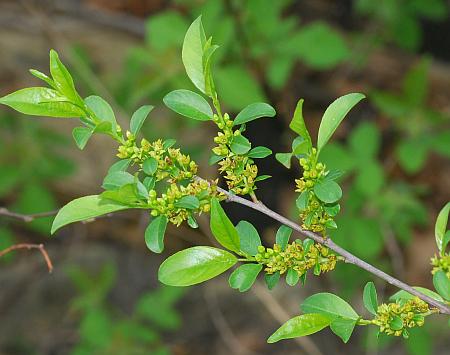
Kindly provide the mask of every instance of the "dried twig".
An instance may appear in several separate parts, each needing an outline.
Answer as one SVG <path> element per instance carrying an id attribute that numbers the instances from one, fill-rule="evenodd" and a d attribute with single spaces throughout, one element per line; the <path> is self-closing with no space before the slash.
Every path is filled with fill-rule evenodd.
<path id="1" fill-rule="evenodd" d="M 23 243 L 19 244 L 16 244 L 9 247 L 1 251 L 0 252 L 0 258 L 5 255 L 15 250 L 24 249 L 38 249 L 41 253 L 47 265 L 50 274 L 53 270 L 53 265 L 49 256 L 43 244 L 34 244 Z"/>
<path id="2" fill-rule="evenodd" d="M 10 211 L 6 208 L 4 207 L 0 207 L 0 216 L 2 216 L 20 220 L 26 223 L 29 223 L 38 218 L 53 216 L 57 214 L 59 210 L 50 211 L 46 212 L 42 212 L 33 214 L 22 214 Z"/>

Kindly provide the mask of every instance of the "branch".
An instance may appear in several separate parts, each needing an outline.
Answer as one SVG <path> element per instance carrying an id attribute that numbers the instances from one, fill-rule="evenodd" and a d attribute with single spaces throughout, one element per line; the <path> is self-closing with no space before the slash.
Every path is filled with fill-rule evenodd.
<path id="1" fill-rule="evenodd" d="M 38 218 L 53 216 L 57 214 L 59 210 L 44 212 L 32 214 L 23 214 L 17 213 L 10 211 L 6 208 L 2 207 L 0 207 L 0 216 L 3 216 L 8 217 L 22 221 L 26 223 L 29 223 Z"/>
<path id="2" fill-rule="evenodd" d="M 343 257 L 344 257 L 345 262 L 355 265 L 377 276 L 392 285 L 404 290 L 413 295 L 418 297 L 432 306 L 436 307 L 440 313 L 450 315 L 450 308 L 444 304 L 422 293 L 405 283 L 395 278 L 366 262 L 362 260 L 336 244 L 329 238 L 325 238 L 318 234 L 308 230 L 303 229 L 300 225 L 273 211 L 260 202 L 255 203 L 249 200 L 245 199 L 219 187 L 216 189 L 227 197 L 227 201 L 237 203 L 248 207 L 258 211 L 287 226 L 309 238 L 310 238 L 317 242 L 326 246 Z"/>
<path id="3" fill-rule="evenodd" d="M 53 266 L 50 258 L 43 244 L 31 244 L 24 243 L 20 244 L 16 244 L 9 247 L 1 251 L 0 252 L 0 258 L 5 255 L 15 250 L 22 249 L 38 249 L 41 253 L 47 265 L 50 274 L 53 270 Z"/>

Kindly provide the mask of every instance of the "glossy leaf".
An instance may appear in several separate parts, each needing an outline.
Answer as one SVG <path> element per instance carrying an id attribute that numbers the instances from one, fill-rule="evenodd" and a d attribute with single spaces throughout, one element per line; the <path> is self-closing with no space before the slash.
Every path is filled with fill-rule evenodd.
<path id="1" fill-rule="evenodd" d="M 282 251 L 284 251 L 286 248 L 289 242 L 290 237 L 292 233 L 292 229 L 289 227 L 285 225 L 281 225 L 277 231 L 276 236 L 276 244 L 280 245 Z"/>
<path id="2" fill-rule="evenodd" d="M 339 200 L 342 196 L 342 191 L 339 185 L 335 181 L 326 179 L 320 181 L 314 185 L 314 192 L 318 198 L 322 201 L 326 203 L 334 203 Z"/>
<path id="3" fill-rule="evenodd" d="M 92 129 L 85 127 L 75 127 L 72 132 L 72 135 L 74 139 L 76 144 L 80 150 L 83 150 L 93 133 Z"/>
<path id="4" fill-rule="evenodd" d="M 188 195 L 190 196 L 184 196 L 182 197 L 174 203 L 174 206 L 178 208 L 193 209 L 198 209 L 200 205 L 200 203 L 199 199 L 195 196 Z"/>
<path id="5" fill-rule="evenodd" d="M 333 332 L 334 333 L 341 338 L 344 343 L 347 343 L 351 336 L 356 325 L 357 321 L 358 320 L 341 318 L 336 318 L 331 322 L 330 327 L 330 328 Z"/>
<path id="6" fill-rule="evenodd" d="M 213 112 L 210 106 L 206 100 L 200 95 L 194 92 L 188 90 L 180 89 L 171 92 L 164 97 L 163 100 L 166 106 L 175 112 L 186 117 L 196 120 L 205 121 L 211 120 L 213 116 Z"/>
<path id="7" fill-rule="evenodd" d="M 351 319 L 358 319 L 358 315 L 350 305 L 344 300 L 336 295 L 329 293 L 318 293 L 309 297 L 303 302 L 301 306 L 301 310 L 305 313 L 319 313 L 327 315 L 329 317 L 339 317 Z"/>
<path id="8" fill-rule="evenodd" d="M 191 25 L 187 31 L 184 40 L 182 50 L 182 59 L 187 75 L 193 83 L 201 92 L 205 93 L 205 87 L 204 64 L 203 60 L 204 56 L 203 48 L 206 42 L 206 38 L 201 20 L 201 16 L 199 16 Z"/>
<path id="9" fill-rule="evenodd" d="M 251 256 L 255 256 L 258 252 L 258 248 L 261 244 L 261 240 L 258 232 L 254 226 L 250 223 L 246 221 L 241 221 L 237 224 L 236 229 L 238 233 L 240 241 L 240 249 L 245 253 Z"/>
<path id="10" fill-rule="evenodd" d="M 104 178 L 102 186 L 105 190 L 114 190 L 119 188 L 127 184 L 133 184 L 135 181 L 135 177 L 129 173 L 124 171 L 117 171 L 110 174 L 109 174 Z"/>
<path id="11" fill-rule="evenodd" d="M 291 268 L 289 268 L 286 274 L 286 282 L 289 286 L 293 286 L 297 285 L 298 281 L 300 280 L 300 276 L 298 272 L 295 270 Z"/>
<path id="12" fill-rule="evenodd" d="M 267 286 L 269 290 L 272 290 L 278 283 L 280 279 L 280 272 L 276 271 L 278 272 L 271 274 L 265 274 L 264 279 Z"/>
<path id="13" fill-rule="evenodd" d="M 303 314 L 299 316 L 292 318 L 285 323 L 275 332 L 271 335 L 267 341 L 269 343 L 274 343 L 284 339 L 290 339 L 309 335 L 317 332 L 329 326 L 331 322 L 330 318 L 322 314 L 316 314 L 312 313 L 310 314 Z"/>
<path id="14" fill-rule="evenodd" d="M 53 222 L 51 233 L 53 234 L 62 227 L 71 223 L 90 219 L 110 213 L 122 210 L 129 209 L 130 207 L 126 205 L 109 201 L 102 200 L 98 195 L 90 195 L 73 200 L 60 209 Z"/>
<path id="15" fill-rule="evenodd" d="M 289 169 L 291 167 L 291 163 L 292 153 L 276 153 L 275 156 L 276 160 L 278 161 L 287 168 Z"/>
<path id="16" fill-rule="evenodd" d="M 236 117 L 233 122 L 233 125 L 238 125 L 255 120 L 262 117 L 275 117 L 276 113 L 275 109 L 270 105 L 266 103 L 253 103 L 244 108 Z"/>
<path id="17" fill-rule="evenodd" d="M 203 282 L 217 276 L 230 268 L 237 263 L 237 258 L 232 254 L 224 250 L 211 247 L 201 246 L 189 248 L 176 253 L 165 260 L 161 265 L 158 272 L 159 281 L 170 286 L 189 286 Z"/>
<path id="18" fill-rule="evenodd" d="M 134 112 L 131 118 L 130 123 L 130 132 L 134 135 L 136 136 L 139 132 L 141 128 L 149 113 L 153 110 L 154 106 L 148 105 L 144 105 Z"/>
<path id="19" fill-rule="evenodd" d="M 33 87 L 22 89 L 0 98 L 0 103 L 9 106 L 17 111 L 28 115 L 32 115 L 54 117 L 63 117 L 67 118 L 76 117 L 82 117 L 86 114 L 81 109 L 69 102 L 67 98 L 56 91 L 52 89 L 41 87 Z"/>
<path id="20" fill-rule="evenodd" d="M 98 119 L 102 122 L 109 122 L 111 125 L 111 131 L 114 135 L 116 132 L 116 128 L 117 124 L 114 112 L 109 103 L 102 98 L 98 96 L 93 95 L 84 99 L 86 104 L 94 113 L 97 119 Z"/>
<path id="21" fill-rule="evenodd" d="M 300 99 L 297 104 L 294 114 L 293 118 L 289 126 L 292 131 L 293 131 L 303 138 L 307 143 L 306 143 L 310 150 L 311 147 L 312 149 L 312 141 L 304 121 L 302 109 L 304 100 Z"/>
<path id="22" fill-rule="evenodd" d="M 374 315 L 376 315 L 378 307 L 377 293 L 376 290 L 375 286 L 373 282 L 369 282 L 365 285 L 363 293 L 363 302 L 365 307 L 368 311 Z"/>
<path id="23" fill-rule="evenodd" d="M 437 292 L 442 296 L 444 300 L 449 301 L 450 301 L 450 280 L 447 276 L 445 272 L 441 270 L 438 270 L 433 276 L 433 284 Z"/>
<path id="24" fill-rule="evenodd" d="M 261 264 L 254 264 L 250 263 L 248 264 L 244 264 L 239 267 L 230 275 L 229 279 L 229 283 L 230 287 L 234 289 L 238 289 L 241 293 L 249 290 L 255 281 L 258 275 L 263 267 Z"/>
<path id="25" fill-rule="evenodd" d="M 34 69 L 31 69 L 29 70 L 32 75 L 42 80 L 48 84 L 51 88 L 56 89 L 57 89 L 56 85 L 53 80 L 52 78 L 51 78 L 45 74 L 39 71 Z"/>
<path id="26" fill-rule="evenodd" d="M 251 146 L 251 144 L 248 139 L 241 135 L 237 135 L 239 136 L 234 136 L 232 142 L 230 146 L 232 152 L 238 155 L 242 155 L 246 153 L 250 150 Z"/>
<path id="27" fill-rule="evenodd" d="M 447 228 L 449 212 L 450 212 L 450 202 L 448 202 L 442 209 L 439 213 L 435 224 L 435 236 L 437 247 L 442 254 L 445 250 L 443 243 L 444 241 L 444 236 L 446 232 Z"/>
<path id="28" fill-rule="evenodd" d="M 264 158 L 272 154 L 272 151 L 268 148 L 261 146 L 257 146 L 249 151 L 248 156 L 251 158 Z"/>
<path id="29" fill-rule="evenodd" d="M 216 198 L 211 198 L 211 212 L 210 227 L 213 234 L 219 243 L 226 248 L 235 252 L 239 252 L 240 248 L 240 243 L 238 233 L 236 229 L 225 213 L 219 202 Z"/>
<path id="30" fill-rule="evenodd" d="M 152 220 L 146 229 L 145 234 L 145 242 L 148 248 L 152 251 L 156 253 L 161 253 L 164 249 L 164 237 L 168 221 L 166 216 L 161 215 Z"/>
<path id="31" fill-rule="evenodd" d="M 75 89 L 74 83 L 72 77 L 67 69 L 61 61 L 56 51 L 52 49 L 50 51 L 50 72 L 54 83 L 56 87 L 62 94 L 75 102 L 79 101 L 79 97 Z"/>
<path id="32" fill-rule="evenodd" d="M 118 161 L 111 165 L 108 171 L 108 174 L 119 171 L 126 171 L 128 168 L 131 162 L 131 159 L 122 159 Z"/>
<path id="33" fill-rule="evenodd" d="M 319 128 L 318 137 L 318 141 L 317 146 L 319 152 L 326 144 L 347 114 L 355 105 L 365 97 L 363 94 L 357 93 L 352 93 L 341 97 L 335 100 L 326 110 L 324 114 Z"/>
<path id="34" fill-rule="evenodd" d="M 151 157 L 149 157 L 143 162 L 142 167 L 144 173 L 150 176 L 153 176 L 156 172 L 158 168 L 158 162 L 155 158 Z"/>
<path id="35" fill-rule="evenodd" d="M 306 190 L 302 192 L 296 200 L 296 204 L 297 208 L 301 211 L 303 211 L 307 208 L 309 199 L 310 192 Z"/>

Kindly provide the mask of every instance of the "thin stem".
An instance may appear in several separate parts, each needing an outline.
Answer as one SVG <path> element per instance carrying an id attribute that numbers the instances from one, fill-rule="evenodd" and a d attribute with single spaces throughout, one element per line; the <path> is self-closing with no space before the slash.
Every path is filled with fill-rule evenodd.
<path id="1" fill-rule="evenodd" d="M 15 250 L 22 249 L 38 249 L 41 253 L 47 265 L 50 274 L 53 270 L 53 266 L 50 258 L 43 244 L 31 244 L 24 243 L 20 244 L 16 244 L 9 247 L 1 251 L 0 252 L 0 258 L 5 255 Z"/>
<path id="2" fill-rule="evenodd" d="M 450 308 L 443 304 L 417 290 L 405 283 L 397 279 L 368 263 L 362 260 L 336 244 L 329 238 L 324 237 L 311 231 L 303 229 L 300 225 L 273 211 L 261 203 L 256 203 L 233 194 L 228 191 L 218 187 L 218 191 L 224 194 L 229 202 L 234 202 L 249 207 L 262 213 L 304 235 L 329 248 L 343 257 L 346 262 L 357 266 L 377 276 L 392 285 L 404 290 L 413 295 L 418 297 L 429 304 L 439 309 L 439 312 L 445 314 L 450 314 Z"/>
<path id="3" fill-rule="evenodd" d="M 50 211 L 46 212 L 42 212 L 33 214 L 23 214 L 17 213 L 10 211 L 6 208 L 2 207 L 0 207 L 0 216 L 3 216 L 11 218 L 20 220 L 26 223 L 29 223 L 38 218 L 53 216 L 57 214 L 59 210 Z"/>

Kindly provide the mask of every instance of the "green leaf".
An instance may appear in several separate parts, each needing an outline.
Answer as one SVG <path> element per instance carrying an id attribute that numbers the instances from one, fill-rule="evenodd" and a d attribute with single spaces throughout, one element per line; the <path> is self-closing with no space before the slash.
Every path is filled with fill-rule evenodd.
<path id="1" fill-rule="evenodd" d="M 203 61 L 204 55 L 203 49 L 206 42 L 206 38 L 201 20 L 201 16 L 199 16 L 191 25 L 188 29 L 185 36 L 182 49 L 182 59 L 187 75 L 193 83 L 201 92 L 205 93 L 205 86 L 204 65 Z"/>
<path id="2" fill-rule="evenodd" d="M 444 253 L 447 247 L 447 246 L 450 242 L 450 230 L 447 230 L 447 231 L 444 236 L 442 244 L 442 253 Z M 255 180 L 256 182 L 256 179 Z"/>
<path id="3" fill-rule="evenodd" d="M 268 148 L 261 146 L 257 146 L 249 151 L 248 156 L 248 157 L 253 158 L 264 158 L 272 154 L 272 151 Z"/>
<path id="4" fill-rule="evenodd" d="M 217 276 L 229 269 L 237 263 L 237 258 L 232 254 L 224 250 L 211 247 L 201 246 L 197 246 L 180 251 L 166 259 L 161 265 L 158 272 L 159 281 L 170 286 L 189 286 L 203 282 Z"/>
<path id="5" fill-rule="evenodd" d="M 145 174 L 150 175 L 148 176 L 153 176 L 156 172 L 158 168 L 158 162 L 155 158 L 151 157 L 148 157 L 143 163 L 142 168 Z"/>
<path id="6" fill-rule="evenodd" d="M 409 300 L 417 297 L 404 290 L 400 290 L 393 295 L 389 298 L 390 301 L 405 300 Z M 440 295 L 433 291 L 426 288 L 415 286 L 417 287 L 412 287 L 415 289 L 430 297 L 431 298 L 436 300 L 440 302 L 444 302 L 444 300 Z"/>
<path id="7" fill-rule="evenodd" d="M 440 211 L 436 220 L 435 227 L 435 236 L 436 242 L 438 249 L 441 253 L 445 252 L 444 240 L 444 236 L 446 232 L 447 228 L 449 212 L 450 212 L 450 202 L 448 202 Z"/>
<path id="8" fill-rule="evenodd" d="M 251 256 L 255 256 L 258 252 L 258 248 L 261 244 L 261 240 L 257 230 L 252 224 L 246 221 L 241 221 L 237 224 L 236 228 L 240 241 L 240 249 L 245 253 Z"/>
<path id="9" fill-rule="evenodd" d="M 114 172 L 121 171 L 126 171 L 128 168 L 131 162 L 131 159 L 122 159 L 118 161 L 111 165 L 108 171 L 108 175 Z"/>
<path id="10" fill-rule="evenodd" d="M 210 227 L 213 234 L 219 243 L 226 248 L 233 251 L 238 252 L 240 251 L 240 244 L 238 232 L 223 210 L 219 202 L 216 198 L 211 198 L 211 212 Z"/>
<path id="11" fill-rule="evenodd" d="M 278 161 L 287 168 L 290 169 L 291 165 L 291 163 L 292 153 L 276 153 L 275 156 L 276 160 Z"/>
<path id="12" fill-rule="evenodd" d="M 363 293 L 363 301 L 364 305 L 368 311 L 374 315 L 376 315 L 378 307 L 377 294 L 375 286 L 373 282 L 369 282 L 365 285 Z"/>
<path id="13" fill-rule="evenodd" d="M 275 117 L 276 113 L 275 109 L 270 105 L 266 103 L 253 103 L 244 108 L 236 117 L 233 122 L 233 125 L 239 125 L 251 121 L 255 120 L 262 117 Z"/>
<path id="14" fill-rule="evenodd" d="M 134 112 L 131 118 L 130 125 L 130 130 L 132 134 L 136 136 L 139 132 L 141 128 L 149 113 L 153 110 L 154 106 L 148 105 L 144 105 Z"/>
<path id="15" fill-rule="evenodd" d="M 114 112 L 108 102 L 107 102 L 102 98 L 98 96 L 93 95 L 84 99 L 85 104 L 92 110 L 98 120 L 102 122 L 109 122 L 111 125 L 111 133 L 116 134 L 116 129 L 117 125 L 115 116 Z"/>
<path id="16" fill-rule="evenodd" d="M 187 222 L 190 227 L 194 229 L 198 228 L 198 224 L 195 218 L 191 215 L 189 215 L 188 218 Z"/>
<path id="17" fill-rule="evenodd" d="M 282 251 L 284 251 L 286 248 L 289 242 L 290 237 L 292 233 L 292 229 L 289 227 L 285 225 L 281 225 L 277 231 L 276 236 L 276 244 L 280 245 Z"/>
<path id="18" fill-rule="evenodd" d="M 229 283 L 230 287 L 234 289 L 238 289 L 241 293 L 249 290 L 255 281 L 258 275 L 263 267 L 261 264 L 254 264 L 250 263 L 248 264 L 244 264 L 239 267 L 230 275 L 229 279 Z"/>
<path id="19" fill-rule="evenodd" d="M 257 182 L 259 181 L 263 181 L 268 179 L 272 177 L 271 175 L 259 175 L 261 176 L 256 177 L 254 181 Z"/>
<path id="20" fill-rule="evenodd" d="M 446 301 L 450 301 L 450 279 L 447 277 L 445 272 L 441 270 L 438 270 L 433 276 L 433 284 L 436 290 Z"/>
<path id="21" fill-rule="evenodd" d="M 175 112 L 186 117 L 196 120 L 205 121 L 211 120 L 213 116 L 213 112 L 209 104 L 203 97 L 196 93 L 188 90 L 180 89 L 171 92 L 164 97 L 163 100 L 166 106 Z"/>
<path id="22" fill-rule="evenodd" d="M 42 80 L 48 84 L 51 88 L 56 89 L 58 89 L 57 88 L 52 78 L 49 77 L 45 74 L 39 71 L 34 69 L 31 69 L 29 70 L 32 75 Z"/>
<path id="23" fill-rule="evenodd" d="M 301 310 L 305 313 L 318 313 L 327 315 L 329 317 L 340 317 L 357 320 L 359 316 L 349 304 L 344 300 L 336 295 L 329 293 L 318 293 L 309 297 L 303 302 L 301 306 Z"/>
<path id="24" fill-rule="evenodd" d="M 163 142 L 163 148 L 166 149 L 170 148 L 174 145 L 176 144 L 176 140 L 174 139 L 168 139 Z"/>
<path id="25" fill-rule="evenodd" d="M 295 286 L 298 282 L 300 278 L 300 277 L 299 273 L 295 270 L 291 268 L 289 268 L 286 275 L 286 283 L 290 286 Z"/>
<path id="26" fill-rule="evenodd" d="M 307 208 L 309 199 L 309 195 L 310 195 L 309 191 L 306 190 L 302 192 L 296 200 L 296 204 L 297 208 L 301 211 L 303 211 Z"/>
<path id="27" fill-rule="evenodd" d="M 115 187 L 113 190 L 109 190 L 105 191 L 100 195 L 101 199 L 114 201 L 130 207 L 136 208 L 145 207 L 141 204 L 148 199 L 148 191 L 147 193 L 145 187 L 142 183 L 133 181 L 132 183 L 125 184 L 119 187 Z"/>
<path id="28" fill-rule="evenodd" d="M 57 52 L 52 49 L 50 51 L 50 72 L 54 83 L 56 87 L 61 93 L 72 101 L 76 102 L 81 100 L 78 95 L 75 88 L 73 80 L 68 70 L 60 60 Z"/>
<path id="29" fill-rule="evenodd" d="M 225 158 L 225 156 L 220 156 L 213 153 L 210 157 L 208 161 L 209 166 L 210 165 L 213 165 L 217 163 L 221 160 Z"/>
<path id="30" fill-rule="evenodd" d="M 330 325 L 331 321 L 330 319 L 322 314 L 316 314 L 312 313 L 310 314 L 303 314 L 299 316 L 292 318 L 285 323 L 276 331 L 271 335 L 267 341 L 269 343 L 274 343 L 284 339 L 290 339 L 298 337 L 305 336 L 315 333 L 321 330 Z"/>
<path id="31" fill-rule="evenodd" d="M 339 185 L 335 181 L 327 179 L 325 179 L 318 182 L 314 185 L 314 192 L 318 198 L 322 201 L 326 203 L 334 203 L 339 200 L 342 196 L 342 191 Z"/>
<path id="32" fill-rule="evenodd" d="M 205 94 L 212 98 L 217 96 L 214 82 L 211 69 L 212 59 L 213 55 L 220 46 L 215 45 L 211 45 L 212 38 L 211 37 L 207 43 L 204 48 L 203 60 L 205 84 Z"/>
<path id="33" fill-rule="evenodd" d="M 193 209 L 198 209 L 200 205 L 200 203 L 199 199 L 195 196 L 188 195 L 190 196 L 184 196 L 182 197 L 174 203 L 174 206 L 178 208 Z"/>
<path id="34" fill-rule="evenodd" d="M 102 186 L 105 190 L 115 190 L 127 184 L 133 184 L 135 181 L 135 177 L 129 173 L 125 171 L 117 171 L 110 174 L 109 174 L 104 178 Z"/>
<path id="35" fill-rule="evenodd" d="M 152 220 L 146 229 L 145 234 L 145 242 L 148 248 L 152 251 L 156 253 L 161 253 L 164 249 L 164 237 L 168 221 L 166 216 L 161 215 Z"/>
<path id="36" fill-rule="evenodd" d="M 6 105 L 23 114 L 40 116 L 72 118 L 73 117 L 82 117 L 85 115 L 84 111 L 79 108 L 68 101 L 68 99 L 52 89 L 41 87 L 32 87 L 28 88 L 22 89 L 0 98 L 0 103 Z"/>
<path id="37" fill-rule="evenodd" d="M 238 155 L 242 155 L 246 153 L 250 150 L 251 146 L 251 145 L 248 139 L 241 135 L 237 135 L 239 136 L 234 136 L 232 142 L 230 146 L 232 152 Z"/>
<path id="38" fill-rule="evenodd" d="M 347 343 L 351 336 L 356 325 L 357 321 L 357 320 L 341 318 L 336 318 L 331 322 L 330 327 L 330 328 L 333 332 L 334 333 L 341 338 L 344 343 Z"/>
<path id="39" fill-rule="evenodd" d="M 75 127 L 72 132 L 72 135 L 74 139 L 76 144 L 80 150 L 83 150 L 93 133 L 92 129 L 85 127 Z"/>
<path id="40" fill-rule="evenodd" d="M 297 104 L 294 114 L 293 118 L 289 126 L 292 131 L 293 131 L 303 138 L 307 143 L 308 150 L 312 148 L 312 141 L 304 121 L 302 109 L 304 100 L 300 99 Z"/>
<path id="41" fill-rule="evenodd" d="M 398 316 L 393 316 L 393 317 L 389 324 L 392 329 L 395 330 L 401 330 L 403 327 L 403 323 L 402 319 Z"/>
<path id="42" fill-rule="evenodd" d="M 318 142 L 317 146 L 319 152 L 326 144 L 334 132 L 350 110 L 360 101 L 366 97 L 362 94 L 358 93 L 352 93 L 341 97 L 335 100 L 326 110 L 324 114 L 319 128 L 318 137 Z"/>
<path id="43" fill-rule="evenodd" d="M 53 222 L 51 233 L 53 234 L 62 227 L 71 223 L 91 219 L 99 216 L 118 211 L 131 208 L 129 206 L 109 201 L 102 200 L 98 195 L 90 195 L 73 200 L 60 209 Z"/>
<path id="44" fill-rule="evenodd" d="M 269 290 L 272 290 L 278 283 L 280 279 L 280 273 L 278 270 L 276 273 L 270 274 L 265 274 L 264 279 Z"/>

